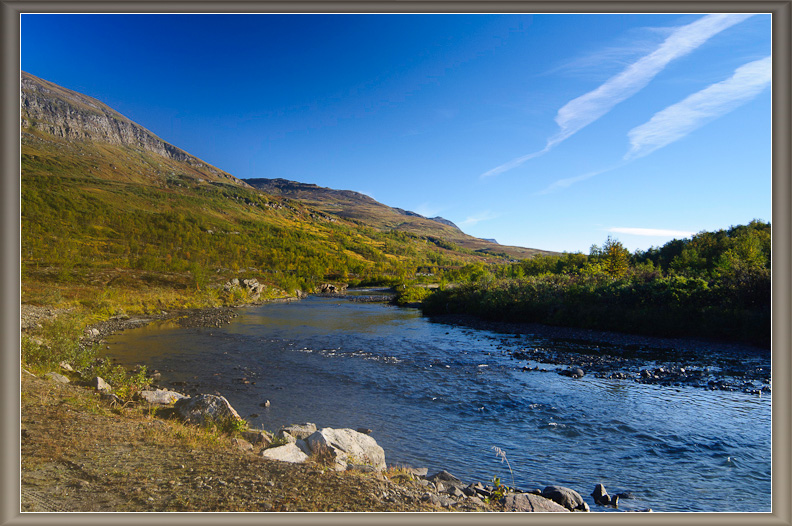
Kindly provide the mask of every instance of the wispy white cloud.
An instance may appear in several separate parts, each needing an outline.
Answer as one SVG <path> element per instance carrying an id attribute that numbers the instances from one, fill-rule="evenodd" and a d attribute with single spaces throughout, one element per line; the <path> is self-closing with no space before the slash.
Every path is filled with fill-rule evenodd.
<path id="1" fill-rule="evenodd" d="M 662 229 L 639 228 L 625 227 L 614 227 L 607 230 L 609 232 L 640 236 L 663 237 L 671 237 L 682 238 L 689 237 L 695 234 L 696 232 L 678 230 Z"/>
<path id="2" fill-rule="evenodd" d="M 459 223 L 460 226 L 471 226 L 483 221 L 494 219 L 498 217 L 498 215 L 490 211 L 484 211 L 477 214 L 468 217 L 464 220 Z"/>
<path id="3" fill-rule="evenodd" d="M 562 130 L 549 140 L 549 144 L 557 144 L 604 115 L 616 105 L 641 90 L 673 60 L 687 55 L 718 33 L 748 18 L 752 14 L 711 14 L 703 17 L 692 23 L 674 30 L 657 49 L 635 62 L 594 90 L 571 101 L 559 110 L 555 120 Z"/>
<path id="4" fill-rule="evenodd" d="M 556 191 L 566 189 L 574 184 L 601 174 L 615 169 L 626 163 L 620 163 L 619 165 L 613 166 L 603 169 L 594 171 L 578 176 L 561 179 L 556 181 L 544 189 L 536 193 L 535 195 L 543 195 L 555 192 Z"/>
<path id="5" fill-rule="evenodd" d="M 548 139 L 546 146 L 540 151 L 517 158 L 481 174 L 482 178 L 496 175 L 512 169 L 535 157 L 543 154 L 609 112 L 614 106 L 638 92 L 644 87 L 673 60 L 689 54 L 716 34 L 752 16 L 752 14 L 711 14 L 703 17 L 690 24 L 673 29 L 664 41 L 653 51 L 634 62 L 594 90 L 572 100 L 565 105 L 558 111 L 555 120 L 561 129 L 557 134 Z"/>
<path id="6" fill-rule="evenodd" d="M 549 151 L 550 145 L 548 144 L 543 150 L 526 155 L 505 163 L 482 174 L 480 177 L 484 178 L 500 174 L 516 167 L 531 159 L 539 156 Z"/>
<path id="7" fill-rule="evenodd" d="M 731 77 L 721 82 L 713 84 L 702 90 L 689 96 L 680 102 L 670 106 L 657 113 L 647 122 L 627 132 L 632 149 L 625 155 L 625 160 L 642 157 L 683 137 L 707 123 L 729 112 L 752 99 L 771 84 L 771 56 L 748 63 L 738 68 Z"/>

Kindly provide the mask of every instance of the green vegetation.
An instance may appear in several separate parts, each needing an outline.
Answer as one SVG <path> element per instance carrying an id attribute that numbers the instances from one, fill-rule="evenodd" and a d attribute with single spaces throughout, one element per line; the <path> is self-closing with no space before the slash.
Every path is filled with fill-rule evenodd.
<path id="1" fill-rule="evenodd" d="M 139 391 L 146 388 L 149 383 L 144 366 L 133 372 L 128 372 L 124 368 L 98 356 L 97 347 L 79 344 L 85 326 L 95 317 L 79 311 L 60 314 L 56 319 L 42 323 L 41 328 L 29 334 L 23 335 L 21 339 L 21 365 L 30 371 L 38 374 L 59 369 L 59 364 L 64 361 L 75 370 L 70 375 L 72 380 L 86 385 L 95 377 L 99 376 L 111 385 L 114 393 L 123 401 L 129 401 Z"/>
<path id="2" fill-rule="evenodd" d="M 330 218 L 292 201 L 267 195 L 251 188 L 220 182 L 208 182 L 174 170 L 143 185 L 136 174 L 150 170 L 155 161 L 153 154 L 140 153 L 137 158 L 121 147 L 79 145 L 79 155 L 65 154 L 49 143 L 23 144 L 22 171 L 22 277 L 64 284 L 82 284 L 99 269 L 123 269 L 147 272 L 152 280 L 183 287 L 182 278 L 187 277 L 187 288 L 200 291 L 235 276 L 256 277 L 259 281 L 292 294 L 296 290 L 309 291 L 325 280 L 390 283 L 412 278 L 418 266 L 451 267 L 474 261 L 504 261 L 498 257 L 480 255 L 448 242 L 395 229 L 380 230 L 359 222 Z M 121 155 L 129 155 L 124 164 L 113 169 L 113 179 L 100 171 Z"/>
<path id="3" fill-rule="evenodd" d="M 397 288 L 397 294 L 395 300 L 397 304 L 402 306 L 413 303 L 419 303 L 421 302 L 432 293 L 430 288 L 418 285 L 407 285 L 403 284 Z"/>
<path id="4" fill-rule="evenodd" d="M 445 286 L 424 300 L 423 309 L 426 314 L 465 313 L 496 320 L 540 323 L 664 336 L 693 336 L 747 342 L 768 347 L 770 341 L 770 223 L 753 221 L 749 224 L 715 232 L 702 232 L 689 239 L 672 241 L 661 247 L 630 255 L 617 240 L 609 238 L 602 247 L 593 246 L 589 255 L 567 253 L 557 256 L 538 256 L 518 263 L 481 268 L 474 265 L 462 268 L 464 278 L 455 286 Z"/>

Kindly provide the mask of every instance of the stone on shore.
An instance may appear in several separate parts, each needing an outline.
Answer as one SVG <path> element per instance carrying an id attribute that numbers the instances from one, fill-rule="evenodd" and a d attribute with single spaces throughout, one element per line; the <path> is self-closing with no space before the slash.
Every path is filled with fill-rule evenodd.
<path id="1" fill-rule="evenodd" d="M 307 439 L 311 435 L 317 431 L 317 426 L 313 423 L 304 423 L 302 424 L 293 424 L 289 426 L 284 426 L 280 428 L 279 432 L 281 431 L 285 432 L 294 437 L 298 439 Z"/>
<path id="2" fill-rule="evenodd" d="M 143 390 L 138 393 L 139 398 L 152 405 L 169 405 L 179 400 L 184 399 L 189 397 L 178 392 L 159 389 L 157 390 Z"/>
<path id="3" fill-rule="evenodd" d="M 341 429 L 323 428 L 310 435 L 307 439 L 308 446 L 313 454 L 329 454 L 334 462 L 334 469 L 341 471 L 346 470 L 348 465 L 370 465 L 379 471 L 386 469 L 384 450 L 376 442 L 372 437 L 347 428 Z"/>
<path id="4" fill-rule="evenodd" d="M 111 391 L 112 387 L 102 378 L 97 376 L 93 378 L 91 385 L 96 389 L 100 391 Z"/>
<path id="5" fill-rule="evenodd" d="M 406 471 L 410 473 L 414 476 L 421 477 L 426 477 L 428 473 L 428 468 L 425 467 L 419 468 L 406 467 Z"/>
<path id="6" fill-rule="evenodd" d="M 63 370 L 67 372 L 74 372 L 74 370 L 72 366 L 68 363 L 64 361 L 59 362 L 59 367 Z"/>
<path id="7" fill-rule="evenodd" d="M 285 445 L 272 448 L 264 449 L 260 454 L 262 457 L 270 459 L 293 463 L 301 463 L 306 461 L 309 457 L 294 443 L 290 443 Z"/>
<path id="8" fill-rule="evenodd" d="M 203 425 L 214 423 L 222 423 L 230 421 L 241 421 L 243 420 L 236 411 L 230 404 L 225 397 L 216 395 L 206 394 L 202 394 L 191 398 L 184 398 L 176 401 L 173 407 L 178 417 L 188 423 Z"/>
<path id="9" fill-rule="evenodd" d="M 261 445 L 265 447 L 269 445 L 273 441 L 273 436 L 269 433 L 265 431 L 259 430 L 250 430 L 241 432 L 241 436 L 252 444 L 255 445 Z"/>
<path id="10" fill-rule="evenodd" d="M 462 481 L 450 473 L 442 469 L 441 471 L 427 478 L 438 486 L 441 482 L 445 486 L 464 487 L 465 485 Z"/>
<path id="11" fill-rule="evenodd" d="M 241 439 L 237 438 L 232 438 L 232 444 L 240 450 L 247 452 L 251 452 L 255 449 L 252 444 L 246 440 Z"/>
<path id="12" fill-rule="evenodd" d="M 543 489 L 542 494 L 543 497 L 554 501 L 567 509 L 574 511 L 590 511 L 588 506 L 579 493 L 569 488 L 561 486 L 548 486 Z"/>
<path id="13" fill-rule="evenodd" d="M 45 373 L 45 377 L 49 379 L 58 383 L 65 384 L 71 383 L 70 382 L 70 380 L 66 377 L 58 373 L 53 372 Z"/>
<path id="14" fill-rule="evenodd" d="M 568 509 L 552 500 L 538 495 L 527 493 L 511 493 L 505 496 L 504 511 L 509 512 L 569 512 Z"/>

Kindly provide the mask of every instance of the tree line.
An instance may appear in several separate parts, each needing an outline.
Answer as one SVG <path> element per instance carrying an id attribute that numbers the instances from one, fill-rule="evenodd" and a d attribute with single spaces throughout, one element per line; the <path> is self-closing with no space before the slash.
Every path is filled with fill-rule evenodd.
<path id="1" fill-rule="evenodd" d="M 458 270 L 455 281 L 443 283 L 439 290 L 424 299 L 423 308 L 426 314 L 464 313 L 505 321 L 529 322 L 656 335 L 706 337 L 770 346 L 771 284 L 771 224 L 756 220 L 748 224 L 711 232 L 702 232 L 687 239 L 674 240 L 660 247 L 630 254 L 618 240 L 609 237 L 602 246 L 593 245 L 588 253 L 566 253 L 555 256 L 540 255 L 513 264 L 489 266 L 469 265 Z"/>

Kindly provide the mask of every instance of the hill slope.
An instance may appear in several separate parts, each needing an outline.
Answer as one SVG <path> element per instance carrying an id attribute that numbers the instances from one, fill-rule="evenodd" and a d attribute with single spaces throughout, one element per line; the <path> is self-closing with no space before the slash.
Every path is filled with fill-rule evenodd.
<path id="1" fill-rule="evenodd" d="M 172 279 L 165 274 L 187 275 L 195 287 L 245 272 L 286 289 L 309 289 L 323 279 L 364 280 L 384 278 L 409 279 L 419 266 L 451 267 L 506 258 L 473 251 L 460 243 L 476 243 L 452 226 L 422 218 L 410 218 L 412 227 L 405 226 L 405 216 L 360 194 L 328 191 L 335 199 L 298 200 L 266 193 L 164 141 L 98 101 L 23 72 L 21 88 L 22 244 L 23 282 L 48 276 L 63 282 L 110 284 L 123 269 L 159 274 L 155 281 Z M 358 200 L 373 211 L 366 219 L 362 213 L 329 213 L 339 194 L 348 202 Z M 402 223 L 391 226 L 379 217 L 401 218 Z"/>
<path id="2" fill-rule="evenodd" d="M 527 248 L 501 245 L 491 240 L 482 239 L 467 235 L 452 222 L 441 217 L 427 218 L 417 213 L 387 206 L 363 194 L 347 190 L 336 190 L 309 184 L 279 179 L 256 178 L 244 180 L 246 183 L 267 193 L 291 198 L 325 213 L 356 221 L 382 231 L 392 230 L 409 232 L 419 236 L 440 239 L 479 253 L 503 254 L 519 260 L 540 253 L 550 254 L 550 252 Z"/>

